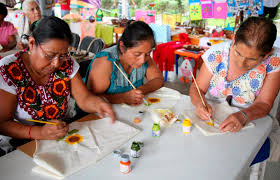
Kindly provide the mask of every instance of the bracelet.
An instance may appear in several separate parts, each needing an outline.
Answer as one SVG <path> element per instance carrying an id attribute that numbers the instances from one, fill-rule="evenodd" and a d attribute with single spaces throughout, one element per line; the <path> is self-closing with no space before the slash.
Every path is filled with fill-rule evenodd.
<path id="1" fill-rule="evenodd" d="M 245 120 L 244 126 L 248 121 L 248 117 L 246 113 L 242 111 L 239 111 L 243 116 Z"/>
<path id="2" fill-rule="evenodd" d="M 31 125 L 30 124 L 29 131 L 29 139 L 32 139 L 31 134 L 31 130 L 33 126 Z"/>

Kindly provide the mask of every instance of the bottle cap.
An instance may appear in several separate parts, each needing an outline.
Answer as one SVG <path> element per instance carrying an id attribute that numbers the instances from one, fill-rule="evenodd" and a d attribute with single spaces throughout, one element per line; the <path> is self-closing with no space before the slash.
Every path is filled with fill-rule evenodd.
<path id="1" fill-rule="evenodd" d="M 128 162 L 129 160 L 129 155 L 125 154 L 121 155 L 121 161 L 124 162 Z"/>
<path id="2" fill-rule="evenodd" d="M 183 126 L 191 126 L 191 121 L 188 119 L 184 119 L 183 124 Z"/>

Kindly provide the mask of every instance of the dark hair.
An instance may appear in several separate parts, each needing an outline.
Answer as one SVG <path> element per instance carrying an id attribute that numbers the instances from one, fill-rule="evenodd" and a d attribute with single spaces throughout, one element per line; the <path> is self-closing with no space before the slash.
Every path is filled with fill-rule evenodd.
<path id="1" fill-rule="evenodd" d="M 31 25 L 30 30 L 35 40 L 36 45 L 43 43 L 49 40 L 54 39 L 67 40 L 71 45 L 72 41 L 72 36 L 71 31 L 67 23 L 64 21 L 58 18 L 53 16 L 49 16 L 37 21 L 36 21 Z"/>
<path id="2" fill-rule="evenodd" d="M 242 23 L 236 33 L 235 38 L 235 44 L 239 43 L 243 43 L 247 45 L 249 47 L 254 47 L 258 50 L 261 51 L 260 55 L 264 56 L 271 51 L 272 48 L 275 40 L 276 40 L 277 31 L 276 27 L 271 20 L 264 17 L 249 17 Z"/>
<path id="3" fill-rule="evenodd" d="M 6 17 L 8 13 L 8 11 L 6 5 L 2 3 L 0 3 L 0 14 L 4 15 L 4 17 Z"/>
<path id="4" fill-rule="evenodd" d="M 131 24 L 128 24 L 128 25 L 125 29 L 121 37 L 118 42 L 118 49 L 120 52 L 120 41 L 122 41 L 125 47 L 125 48 L 129 48 L 134 47 L 138 45 L 140 41 L 147 40 L 151 40 L 153 44 L 153 48 L 155 45 L 154 34 L 152 29 L 144 22 L 140 21 L 130 21 Z"/>

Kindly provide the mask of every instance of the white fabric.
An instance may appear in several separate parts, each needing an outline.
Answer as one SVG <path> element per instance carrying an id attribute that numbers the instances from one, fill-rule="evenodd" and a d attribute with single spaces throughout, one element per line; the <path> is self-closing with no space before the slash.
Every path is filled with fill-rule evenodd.
<path id="1" fill-rule="evenodd" d="M 214 112 L 213 114 L 214 126 L 207 125 L 206 123 L 196 116 L 195 112 L 195 108 L 193 105 L 189 106 L 188 105 L 188 109 L 185 113 L 185 116 L 190 119 L 193 124 L 206 136 L 217 135 L 222 134 L 224 133 L 220 131 L 219 126 L 228 116 L 236 111 L 238 111 L 238 109 L 234 110 L 233 108 L 229 106 L 227 102 L 219 103 L 214 103 L 210 101 L 207 102 L 212 106 Z M 252 122 L 243 127 L 243 129 L 245 128 L 254 127 L 254 125 Z"/>
<path id="2" fill-rule="evenodd" d="M 275 7 L 279 4 L 280 0 L 263 0 L 263 5 L 266 7 Z"/>
<path id="3" fill-rule="evenodd" d="M 138 112 L 139 111 L 143 111 L 157 109 L 172 109 L 180 98 L 181 98 L 182 95 L 177 91 L 169 88 L 163 87 L 145 96 L 146 101 L 148 97 L 155 98 L 159 98 L 161 102 L 152 104 L 149 106 L 145 106 L 144 103 L 138 106 L 131 106 L 124 104 L 122 105 L 125 107 L 129 107 L 133 110 Z"/>
<path id="4" fill-rule="evenodd" d="M 114 150 L 119 147 L 125 143 L 141 131 L 119 121 L 116 121 L 113 125 L 110 118 L 105 118 L 103 119 L 84 122 L 75 122 L 70 125 L 70 130 L 76 129 L 80 130 L 76 134 L 83 136 L 84 140 L 79 143 L 74 145 L 70 145 L 63 140 L 59 141 L 51 140 L 42 140 L 36 141 L 36 150 L 33 156 L 34 161 L 40 168 L 35 168 L 34 171 L 54 177 L 58 178 L 62 178 L 70 175 L 88 166 L 97 162 L 103 158 Z"/>
<path id="5" fill-rule="evenodd" d="M 29 21 L 27 17 L 23 15 L 20 20 L 18 31 L 18 36 L 20 39 L 23 34 L 24 34 L 28 35 L 30 32 L 30 30 Z"/>

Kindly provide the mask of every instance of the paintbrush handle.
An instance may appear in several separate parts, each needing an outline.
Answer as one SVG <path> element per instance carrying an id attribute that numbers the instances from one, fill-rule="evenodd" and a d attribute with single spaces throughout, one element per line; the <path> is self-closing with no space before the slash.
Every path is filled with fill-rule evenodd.
<path id="1" fill-rule="evenodd" d="M 195 78 L 192 72 L 193 71 L 190 71 L 195 84 L 197 90 L 199 94 L 201 100 L 204 106 L 207 110 L 208 112 L 208 109 L 205 102 L 204 101 L 203 97 L 202 96 L 199 88 Z"/>
<path id="2" fill-rule="evenodd" d="M 36 120 L 30 119 L 25 119 L 28 121 L 40 123 L 46 124 L 57 125 L 59 125 L 57 123 L 45 121 Z"/>
<path id="3" fill-rule="evenodd" d="M 114 63 L 115 65 L 125 78 L 130 84 L 131 85 L 133 89 L 137 89 L 135 87 L 131 82 L 126 75 L 117 64 L 114 60 Z"/>

